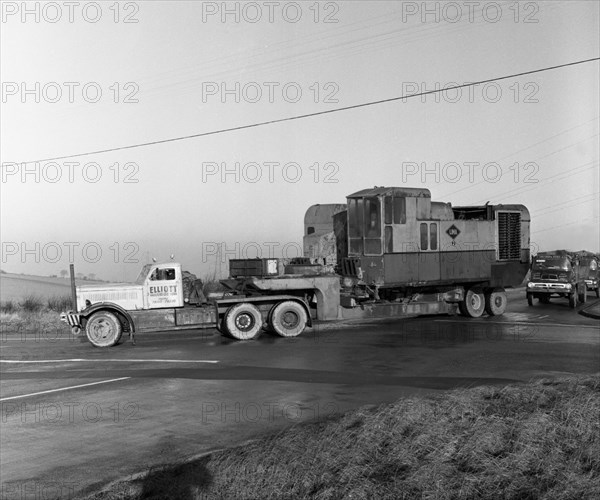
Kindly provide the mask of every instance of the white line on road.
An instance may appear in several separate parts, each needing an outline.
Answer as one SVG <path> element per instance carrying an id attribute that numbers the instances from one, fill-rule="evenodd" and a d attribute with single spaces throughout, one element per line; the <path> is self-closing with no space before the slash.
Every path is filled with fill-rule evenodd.
<path id="1" fill-rule="evenodd" d="M 132 377 L 122 377 L 120 378 L 112 379 L 73 386 L 43 391 L 21 395 L 8 397 L 0 399 L 0 402 L 16 399 L 39 395 L 68 390 L 102 384 L 124 380 L 130 379 Z"/>
<path id="2" fill-rule="evenodd" d="M 63 359 L 41 360 L 0 360 L 0 363 L 19 364 L 32 364 L 55 363 L 87 362 L 125 362 L 129 363 L 136 362 L 146 362 L 169 363 L 204 363 L 215 364 L 220 361 L 214 360 L 188 360 L 166 359 L 94 359 L 74 358 L 72 359 Z"/>
<path id="3" fill-rule="evenodd" d="M 598 325 L 588 325 L 568 324 L 537 322 L 515 321 L 475 321 L 471 318 L 470 320 L 467 320 L 467 324 L 484 325 L 494 324 L 495 325 L 503 325 L 509 327 L 515 325 L 553 327 L 575 327 L 585 329 L 598 329 Z M 458 323 L 456 324 L 465 323 L 463 320 L 441 319 L 437 319 L 433 322 Z"/>

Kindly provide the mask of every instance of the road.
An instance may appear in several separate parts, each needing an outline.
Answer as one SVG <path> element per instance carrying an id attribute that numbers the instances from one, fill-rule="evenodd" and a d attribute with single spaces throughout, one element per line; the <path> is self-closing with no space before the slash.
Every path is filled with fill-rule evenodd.
<path id="1" fill-rule="evenodd" d="M 2 498 L 72 498 L 115 479 L 155 466 L 239 443 L 302 422 L 331 415 L 367 404 L 374 405 L 413 395 L 435 393 L 453 388 L 527 381 L 534 377 L 597 372 L 600 365 L 600 322 L 569 309 L 566 301 L 527 307 L 523 290 L 510 291 L 508 311 L 503 317 L 470 319 L 445 315 L 405 319 L 320 324 L 296 339 L 283 339 L 265 334 L 256 341 L 238 342 L 226 339 L 213 330 L 139 335 L 135 347 L 128 342 L 110 349 L 99 349 L 67 334 L 7 334 L 2 337 L 0 399 L 2 419 L 1 446 Z"/>

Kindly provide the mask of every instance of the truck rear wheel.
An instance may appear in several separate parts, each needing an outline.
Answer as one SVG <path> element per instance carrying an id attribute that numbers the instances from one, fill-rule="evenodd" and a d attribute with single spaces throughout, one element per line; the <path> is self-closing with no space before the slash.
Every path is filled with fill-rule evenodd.
<path id="1" fill-rule="evenodd" d="M 249 303 L 241 303 L 233 306 L 227 310 L 223 322 L 223 326 L 228 335 L 238 340 L 250 340 L 257 337 L 262 327 L 262 317 L 260 312 L 257 307 Z"/>
<path id="2" fill-rule="evenodd" d="M 577 291 L 573 291 L 569 296 L 569 304 L 570 308 L 575 309 L 577 306 L 578 301 L 577 300 Z"/>
<path id="3" fill-rule="evenodd" d="M 307 322 L 307 315 L 305 309 L 297 302 L 291 300 L 282 302 L 274 306 L 271 315 L 271 320 L 270 325 L 275 332 L 280 336 L 285 337 L 294 337 L 300 335 L 305 329 Z"/>
<path id="4" fill-rule="evenodd" d="M 497 288 L 490 292 L 485 294 L 485 311 L 491 316 L 501 315 L 505 312 L 507 304 L 507 299 L 506 292 L 501 288 Z"/>
<path id="5" fill-rule="evenodd" d="M 579 302 L 582 302 L 580 303 L 585 304 L 587 300 L 587 287 L 584 283 L 583 288 L 584 289 L 580 292 L 579 293 Z"/>
<path id="6" fill-rule="evenodd" d="M 96 347 L 110 347 L 115 345 L 120 341 L 122 334 L 122 326 L 118 318 L 112 313 L 108 311 L 99 311 L 91 315 L 85 326 L 86 335 L 89 341 Z"/>
<path id="7" fill-rule="evenodd" d="M 478 289 L 469 289 L 466 293 L 463 301 L 459 302 L 459 309 L 463 315 L 476 318 L 476 317 L 480 317 L 483 313 L 485 308 L 485 303 L 484 294 Z"/>

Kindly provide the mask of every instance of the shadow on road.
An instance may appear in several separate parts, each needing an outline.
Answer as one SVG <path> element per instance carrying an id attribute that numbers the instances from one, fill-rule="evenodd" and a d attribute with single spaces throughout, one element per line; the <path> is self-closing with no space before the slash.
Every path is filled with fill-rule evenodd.
<path id="1" fill-rule="evenodd" d="M 207 498 L 206 493 L 212 483 L 213 479 L 211 474 L 205 466 L 211 458 L 207 456 L 191 462 L 155 472 L 151 471 L 147 476 L 140 480 L 142 486 L 142 490 L 138 498 L 150 500 L 177 499 L 185 500 L 203 498 Z"/>

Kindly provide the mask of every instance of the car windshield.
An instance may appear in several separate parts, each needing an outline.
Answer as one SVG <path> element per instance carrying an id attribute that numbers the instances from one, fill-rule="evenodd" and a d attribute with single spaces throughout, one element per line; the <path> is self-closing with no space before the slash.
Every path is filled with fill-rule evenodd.
<path id="1" fill-rule="evenodd" d="M 545 257 L 539 256 L 534 259 L 533 266 L 533 270 L 550 270 L 548 269 L 567 271 L 571 270 L 571 266 L 569 260 L 565 257 Z"/>
<path id="2" fill-rule="evenodd" d="M 151 267 L 151 264 L 146 264 L 142 269 L 135 282 L 135 283 L 139 285 L 143 285 Z"/>

